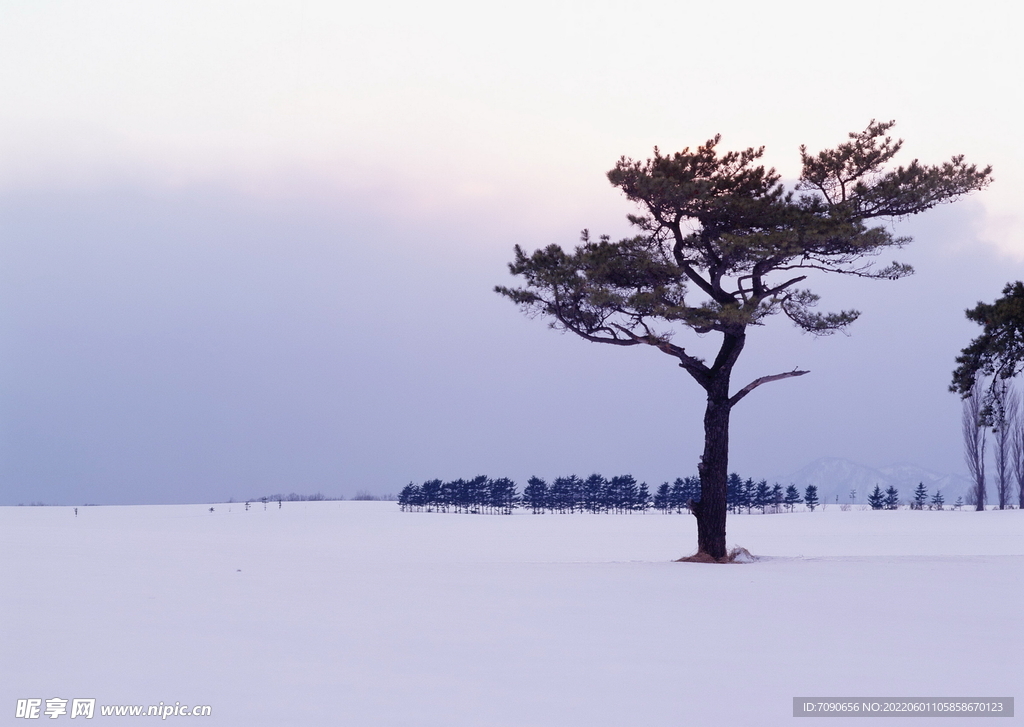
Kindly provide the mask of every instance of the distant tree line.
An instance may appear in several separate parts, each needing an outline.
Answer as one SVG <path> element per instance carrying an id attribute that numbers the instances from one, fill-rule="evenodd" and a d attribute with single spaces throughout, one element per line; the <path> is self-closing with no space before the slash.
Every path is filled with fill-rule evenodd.
<path id="1" fill-rule="evenodd" d="M 471 513 L 498 513 L 509 514 L 519 505 L 521 498 L 513 481 L 507 478 L 492 479 L 483 475 L 468 479 L 459 479 L 445 482 L 439 479 L 426 480 L 421 486 L 411 483 L 401 490 L 398 497 L 399 507 L 404 511 L 427 511 Z"/>
<path id="2" fill-rule="evenodd" d="M 492 479 L 483 475 L 468 479 L 445 481 L 434 479 L 418 485 L 411 483 L 402 489 L 397 500 L 402 511 L 511 514 L 517 507 L 535 513 L 621 513 L 644 512 L 651 509 L 667 514 L 688 512 L 700 498 L 700 479 L 693 476 L 662 483 L 651 495 L 647 483 L 639 482 L 630 474 L 606 478 L 598 473 L 584 479 L 574 475 L 558 477 L 550 482 L 535 476 L 530 478 L 521 494 L 515 482 L 508 478 Z M 733 473 L 728 476 L 727 505 L 732 514 L 793 512 L 800 503 L 813 512 L 821 503 L 816 485 L 808 485 L 801 493 L 795 485 L 768 484 L 767 480 L 756 481 Z M 913 510 L 943 510 L 946 503 L 940 490 L 929 496 L 927 487 L 920 482 L 908 506 Z M 898 489 L 891 485 L 884 491 L 877 484 L 868 497 L 870 508 L 878 510 L 897 510 L 901 503 Z M 964 504 L 959 498 L 954 506 L 958 509 Z"/>
<path id="3" fill-rule="evenodd" d="M 350 499 L 354 501 L 394 501 L 397 499 L 392 493 L 380 494 L 380 495 L 371 493 L 365 490 L 358 490 Z"/>
<path id="4" fill-rule="evenodd" d="M 550 482 L 535 476 L 530 478 L 520 495 L 516 483 L 507 478 L 492 479 L 483 475 L 472 478 L 447 481 L 432 479 L 419 485 L 411 483 L 401 490 L 397 500 L 402 511 L 423 511 L 509 514 L 518 507 L 536 513 L 621 513 L 644 512 L 651 508 L 664 513 L 690 512 L 700 498 L 700 480 L 693 476 L 662 483 L 652 495 L 647 484 L 628 474 L 606 478 L 598 473 L 585 478 L 574 475 L 558 477 Z M 801 495 L 794 484 L 784 489 L 777 483 L 769 486 L 766 480 L 756 481 L 732 473 L 728 478 L 727 505 L 733 513 L 758 511 L 763 514 L 794 510 L 796 505 L 804 503 L 812 512 L 819 503 L 816 486 L 810 484 Z"/>
<path id="5" fill-rule="evenodd" d="M 276 503 L 291 502 L 342 501 L 346 499 L 343 495 L 331 496 L 319 492 L 312 494 L 298 494 L 293 492 L 287 495 L 281 494 L 276 494 L 258 497 L 249 498 L 243 502 Z M 398 499 L 392 494 L 374 494 L 364 490 L 359 490 L 349 499 L 357 501 L 394 501 Z M 235 503 L 235 498 L 229 498 L 228 503 Z"/>
<path id="6" fill-rule="evenodd" d="M 313 494 L 303 494 L 291 493 L 287 495 L 281 494 L 276 494 L 252 498 L 250 498 L 246 501 L 255 502 L 295 502 L 318 501 L 335 501 L 345 499 L 341 496 L 328 496 L 318 492 Z M 233 498 L 228 502 L 234 502 Z"/>

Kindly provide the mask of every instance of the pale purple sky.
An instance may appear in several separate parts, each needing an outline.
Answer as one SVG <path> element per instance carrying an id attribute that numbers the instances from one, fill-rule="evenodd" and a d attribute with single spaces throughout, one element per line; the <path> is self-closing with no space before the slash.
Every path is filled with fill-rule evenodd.
<path id="1" fill-rule="evenodd" d="M 1 90 L 7 100 L 0 115 L 0 504 L 172 502 L 240 498 L 272 492 L 388 492 L 429 477 L 631 472 L 651 483 L 694 472 L 700 446 L 701 392 L 669 358 L 655 352 L 599 346 L 554 333 L 495 295 L 513 245 L 575 244 L 580 228 L 623 235 L 628 206 L 602 176 L 618 157 L 699 144 L 720 130 L 724 149 L 765 143 L 768 160 L 788 177 L 796 173 L 799 143 L 821 149 L 875 118 L 896 118 L 910 157 L 937 163 L 955 152 L 995 166 L 996 183 L 988 191 L 897 226 L 917 240 L 897 257 L 919 269 L 905 282 L 825 281 L 822 308 L 858 307 L 864 314 L 847 336 L 810 339 L 778 319 L 753 334 L 733 384 L 800 365 L 811 375 L 762 387 L 734 410 L 732 468 L 752 476 L 781 476 L 825 455 L 875 466 L 905 461 L 941 472 L 960 472 L 959 401 L 946 391 L 954 357 L 976 332 L 962 311 L 1024 275 L 1023 221 L 1015 205 L 1024 190 L 1017 98 L 1008 92 L 1022 67 L 1009 4 L 922 14 L 866 2 L 854 17 L 813 4 L 724 4 L 598 3 L 383 5 L 342 12 L 331 4 L 36 2 L 7 5 L 0 40 Z"/>

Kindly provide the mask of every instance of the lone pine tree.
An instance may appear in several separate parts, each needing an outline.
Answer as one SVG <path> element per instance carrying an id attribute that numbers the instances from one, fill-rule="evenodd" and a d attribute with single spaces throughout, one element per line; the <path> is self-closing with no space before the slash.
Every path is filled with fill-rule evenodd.
<path id="1" fill-rule="evenodd" d="M 548 317 L 552 326 L 590 341 L 620 346 L 650 346 L 673 358 L 705 391 L 704 446 L 698 466 L 701 497 L 690 506 L 697 520 L 698 552 L 719 560 L 725 556 L 730 412 L 735 405 L 760 385 L 809 373 L 798 369 L 762 376 L 733 391 L 730 376 L 746 342 L 747 330 L 780 312 L 805 332 L 821 335 L 844 329 L 859 316 L 854 310 L 823 314 L 813 310 L 819 296 L 800 286 L 812 271 L 881 279 L 897 279 L 912 273 L 910 266 L 895 262 L 875 268 L 869 258 L 910 242 L 872 220 L 903 218 L 986 186 L 991 172 L 965 163 L 961 155 L 934 167 L 913 161 L 906 166 L 886 168 L 903 144 L 886 135 L 894 122 L 873 122 L 834 148 L 814 154 L 801 147 L 802 172 L 794 191 L 786 191 L 776 171 L 758 164 L 764 148 L 718 153 L 719 136 L 696 148 L 664 156 L 657 148 L 645 163 L 622 157 L 608 174 L 608 180 L 641 208 L 628 218 L 638 234 L 615 242 L 605 235 L 594 241 L 586 231 L 572 253 L 554 244 L 528 254 L 517 244 L 509 270 L 526 281 L 523 288 L 496 287 L 496 291 L 520 305 L 527 314 Z M 718 352 L 709 363 L 672 341 L 679 327 L 718 338 Z"/>

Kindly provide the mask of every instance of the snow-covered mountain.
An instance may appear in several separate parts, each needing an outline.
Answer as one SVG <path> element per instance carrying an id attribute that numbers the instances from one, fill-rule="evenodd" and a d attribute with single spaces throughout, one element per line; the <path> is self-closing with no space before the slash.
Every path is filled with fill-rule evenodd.
<path id="1" fill-rule="evenodd" d="M 899 489 L 901 501 L 908 501 L 919 482 L 928 488 L 929 497 L 937 490 L 941 491 L 947 504 L 952 504 L 958 496 L 964 496 L 970 485 L 969 479 L 961 475 L 941 474 L 912 464 L 896 464 L 880 468 L 873 468 L 838 458 L 821 458 L 778 480 L 784 484 L 795 484 L 802 489 L 811 483 L 817 486 L 820 499 L 826 503 L 863 503 L 876 484 L 883 490 L 891 485 Z M 851 501 L 851 490 L 856 493 Z"/>

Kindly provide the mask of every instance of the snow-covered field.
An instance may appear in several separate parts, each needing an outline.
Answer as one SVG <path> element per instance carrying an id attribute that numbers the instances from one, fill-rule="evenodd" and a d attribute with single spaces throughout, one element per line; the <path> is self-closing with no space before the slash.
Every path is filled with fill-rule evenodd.
<path id="1" fill-rule="evenodd" d="M 3 578 L 0 707 L 13 725 L 17 698 L 96 698 L 98 705 L 171 703 L 213 706 L 209 725 L 655 726 L 791 724 L 792 697 L 1018 697 L 1024 671 L 1024 512 L 824 512 L 730 517 L 730 542 L 763 557 L 758 563 L 727 566 L 671 563 L 693 550 L 694 520 L 686 515 L 469 515 L 399 512 L 397 504 L 377 502 L 298 502 L 245 509 L 238 505 L 84 507 L 0 507 L 0 574 Z M 913 725 L 976 723 L 978 718 L 922 719 Z"/>

